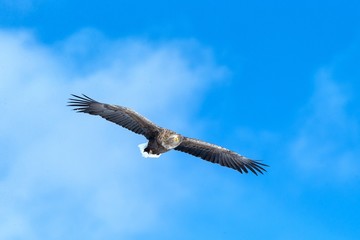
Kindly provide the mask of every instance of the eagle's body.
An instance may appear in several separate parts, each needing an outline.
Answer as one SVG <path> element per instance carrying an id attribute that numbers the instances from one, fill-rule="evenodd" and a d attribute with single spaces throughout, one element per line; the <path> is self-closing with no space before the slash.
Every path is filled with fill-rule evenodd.
<path id="1" fill-rule="evenodd" d="M 132 110 L 128 108 L 120 106 L 101 103 L 94 100 L 84 95 L 83 96 L 71 95 L 76 98 L 70 98 L 69 105 L 75 107 L 74 110 L 94 115 L 98 115 L 106 119 L 132 131 L 138 134 L 144 135 L 148 139 L 148 143 L 140 144 L 139 147 L 144 157 L 158 157 L 162 154 L 173 149 L 194 155 L 208 161 L 237 170 L 241 173 L 251 171 L 255 174 L 267 171 L 262 167 L 266 167 L 267 165 L 257 161 L 249 159 L 225 148 L 199 140 L 182 136 L 173 131 L 158 126 L 149 120 Z"/>
<path id="2" fill-rule="evenodd" d="M 146 147 L 145 146 L 144 152 L 147 152 L 148 154 L 155 155 L 159 155 L 168 151 L 175 148 L 181 144 L 183 137 L 180 135 L 170 130 L 162 128 L 160 128 L 159 131 L 155 131 L 151 137 L 150 137 Z"/>

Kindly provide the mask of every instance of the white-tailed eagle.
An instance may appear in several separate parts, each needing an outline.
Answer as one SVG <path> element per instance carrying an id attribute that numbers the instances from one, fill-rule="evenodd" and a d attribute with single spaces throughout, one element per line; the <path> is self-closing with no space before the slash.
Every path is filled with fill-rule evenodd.
<path id="1" fill-rule="evenodd" d="M 214 163 L 234 169 L 242 173 L 248 173 L 248 169 L 255 174 L 262 173 L 267 170 L 263 168 L 269 166 L 258 161 L 252 160 L 225 148 L 196 139 L 183 136 L 173 131 L 158 126 L 146 118 L 134 111 L 128 108 L 116 105 L 107 104 L 98 102 L 85 95 L 81 96 L 71 94 L 74 98 L 69 98 L 68 106 L 72 106 L 76 111 L 100 116 L 129 130 L 139 134 L 143 135 L 148 139 L 148 143 L 140 144 L 139 147 L 144 157 L 159 157 L 161 154 L 173 149 L 184 152 Z"/>

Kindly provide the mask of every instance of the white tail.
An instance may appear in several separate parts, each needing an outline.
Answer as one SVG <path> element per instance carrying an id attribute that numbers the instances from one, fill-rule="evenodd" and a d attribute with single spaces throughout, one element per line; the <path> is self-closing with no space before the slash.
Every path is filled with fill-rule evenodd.
<path id="1" fill-rule="evenodd" d="M 146 158 L 159 158 L 161 154 L 158 155 L 154 154 L 150 154 L 144 151 L 148 144 L 149 143 L 141 143 L 143 144 L 139 144 L 138 146 L 143 157 Z"/>

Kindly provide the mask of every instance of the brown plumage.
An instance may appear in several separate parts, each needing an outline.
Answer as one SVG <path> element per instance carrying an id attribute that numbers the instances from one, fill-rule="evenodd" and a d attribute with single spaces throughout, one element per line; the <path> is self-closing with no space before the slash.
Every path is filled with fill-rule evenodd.
<path id="1" fill-rule="evenodd" d="M 269 166 L 258 161 L 252 160 L 225 148 L 196 139 L 185 137 L 173 131 L 158 126 L 146 118 L 134 111 L 128 108 L 116 105 L 112 105 L 98 102 L 84 95 L 83 96 L 71 95 L 75 98 L 69 98 L 68 106 L 72 106 L 76 111 L 100 116 L 129 130 L 139 134 L 143 135 L 148 139 L 148 143 L 139 145 L 144 157 L 157 157 L 161 154 L 173 149 L 184 152 L 214 163 L 234 169 L 242 173 L 248 173 L 248 169 L 255 174 L 262 173 L 267 170 L 263 168 Z"/>

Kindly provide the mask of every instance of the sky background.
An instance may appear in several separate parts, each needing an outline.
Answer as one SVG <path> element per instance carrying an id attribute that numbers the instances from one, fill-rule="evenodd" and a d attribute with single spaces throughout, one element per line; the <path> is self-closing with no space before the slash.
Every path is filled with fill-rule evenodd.
<path id="1" fill-rule="evenodd" d="M 169 1 L 0 0 L 0 239 L 250 239 L 360 239 L 360 2 L 356 0 L 248 1 Z M 156 123 L 185 135 L 201 139 L 224 146 L 250 158 L 262 160 L 271 167 L 265 175 L 242 174 L 177 151 L 168 152 L 157 159 L 143 159 L 137 147 L 145 139 L 98 117 L 73 112 L 66 104 L 71 93 L 78 94 L 84 93 L 99 101 L 131 107 Z"/>

